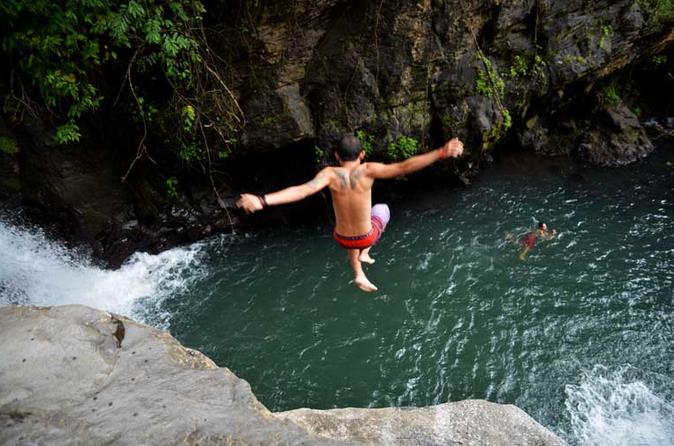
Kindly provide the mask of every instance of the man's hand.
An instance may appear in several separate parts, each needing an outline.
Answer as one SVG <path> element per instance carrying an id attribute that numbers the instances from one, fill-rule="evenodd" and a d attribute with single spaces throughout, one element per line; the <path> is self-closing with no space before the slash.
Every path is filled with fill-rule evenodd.
<path id="1" fill-rule="evenodd" d="M 261 198 L 257 195 L 249 194 L 243 193 L 245 194 L 241 194 L 240 199 L 236 203 L 237 207 L 244 209 L 246 213 L 253 213 L 260 210 L 264 208 L 264 204 Z"/>
<path id="2" fill-rule="evenodd" d="M 448 141 L 443 147 L 439 149 L 440 151 L 440 158 L 443 159 L 451 157 L 456 158 L 463 154 L 463 143 L 456 137 Z"/>

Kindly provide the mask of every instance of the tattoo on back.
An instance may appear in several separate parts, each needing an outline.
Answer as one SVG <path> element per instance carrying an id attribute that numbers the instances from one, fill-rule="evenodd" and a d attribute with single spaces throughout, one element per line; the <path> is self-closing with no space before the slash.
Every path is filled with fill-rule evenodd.
<path id="1" fill-rule="evenodd" d="M 335 172 L 339 180 L 340 180 L 340 184 L 341 188 L 346 188 L 348 184 L 347 180 L 347 176 L 345 172 L 339 170 Z"/>
<path id="2" fill-rule="evenodd" d="M 353 189 L 357 186 L 358 182 L 363 175 L 364 171 L 364 169 L 362 168 L 358 168 L 350 173 L 350 183 L 351 189 Z"/>

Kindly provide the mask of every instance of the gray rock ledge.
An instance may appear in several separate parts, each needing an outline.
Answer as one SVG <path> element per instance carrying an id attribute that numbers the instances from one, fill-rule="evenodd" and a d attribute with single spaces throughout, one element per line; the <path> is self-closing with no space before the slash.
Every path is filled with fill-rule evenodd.
<path id="1" fill-rule="evenodd" d="M 221 368 L 200 352 L 183 347 L 167 333 L 116 315 L 79 305 L 47 308 L 9 306 L 0 308 L 0 444 L 7 445 L 197 445 L 297 444 L 340 445 L 372 444 L 381 445 L 561 445 L 565 443 L 515 406 L 495 404 L 479 400 L 457 402 L 422 408 L 348 409 L 321 410 L 301 409 L 278 413 L 269 412 L 256 398 L 249 385 L 226 368 Z"/>

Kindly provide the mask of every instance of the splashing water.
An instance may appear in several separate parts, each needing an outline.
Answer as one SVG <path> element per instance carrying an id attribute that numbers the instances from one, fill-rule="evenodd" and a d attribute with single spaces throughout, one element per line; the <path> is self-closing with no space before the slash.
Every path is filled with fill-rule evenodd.
<path id="1" fill-rule="evenodd" d="M 161 305 L 167 297 L 186 291 L 191 283 L 203 274 L 201 263 L 202 243 L 163 252 L 158 255 L 134 253 L 119 270 L 105 270 L 96 266 L 85 256 L 47 238 L 43 231 L 34 227 L 21 228 L 0 219 L 0 305 L 15 304 L 49 305 L 81 304 L 134 317 L 167 329 L 169 315 L 161 311 Z M 147 307 L 154 307 L 154 311 L 149 312 Z"/>
<path id="2" fill-rule="evenodd" d="M 611 371 L 603 366 L 595 366 L 592 370 L 583 373 L 580 384 L 566 386 L 565 392 L 567 397 L 565 404 L 569 415 L 572 432 L 570 436 L 584 446 L 622 445 L 639 446 L 666 446 L 674 443 L 674 406 L 657 395 L 651 389 L 657 384 L 648 384 L 637 378 L 641 372 L 633 367 L 626 367 Z"/>

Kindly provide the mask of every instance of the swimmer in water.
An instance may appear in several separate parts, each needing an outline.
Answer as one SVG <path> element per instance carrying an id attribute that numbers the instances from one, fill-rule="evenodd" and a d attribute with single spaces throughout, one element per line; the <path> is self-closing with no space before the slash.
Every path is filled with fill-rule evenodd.
<path id="1" fill-rule="evenodd" d="M 460 157 L 463 152 L 463 143 L 457 138 L 453 138 L 440 148 L 397 163 L 387 164 L 363 161 L 365 155 L 360 142 L 353 134 L 342 137 L 335 154 L 339 167 L 325 167 L 309 182 L 264 195 L 242 194 L 236 205 L 249 213 L 256 212 L 266 207 L 299 201 L 329 186 L 331 194 L 336 223 L 333 233 L 334 240 L 347 251 L 348 260 L 353 271 L 355 285 L 364 292 L 376 291 L 377 287 L 369 281 L 363 270 L 362 263 L 375 263 L 369 254 L 371 247 L 378 242 L 390 218 L 390 212 L 387 204 L 372 204 L 371 191 L 375 179 L 391 178 L 411 173 L 422 169 L 441 159 Z"/>
<path id="2" fill-rule="evenodd" d="M 555 228 L 548 232 L 547 224 L 539 221 L 537 230 L 527 233 L 519 240 L 519 244 L 523 249 L 518 258 L 523 261 L 527 258 L 529 253 L 539 240 L 551 240 L 557 233 Z"/>

